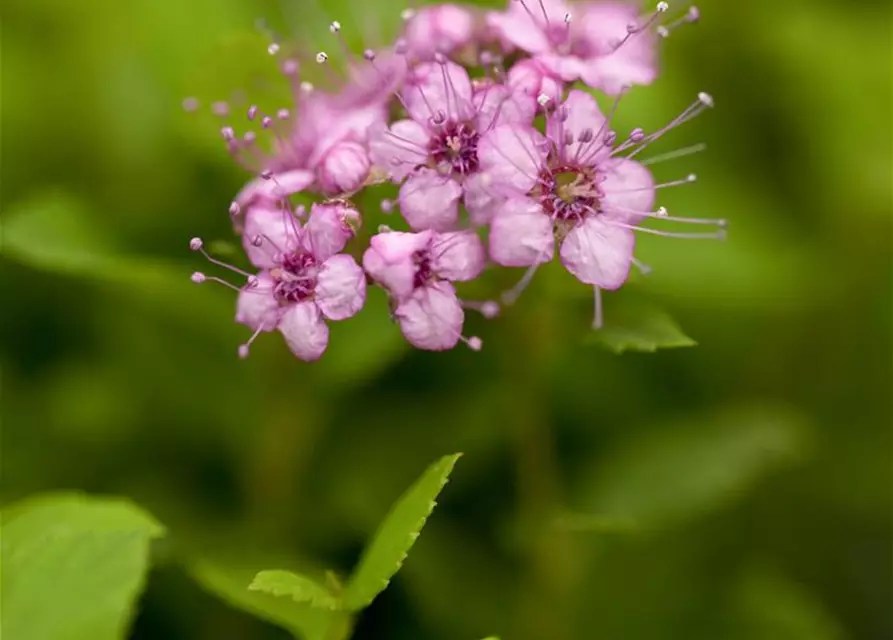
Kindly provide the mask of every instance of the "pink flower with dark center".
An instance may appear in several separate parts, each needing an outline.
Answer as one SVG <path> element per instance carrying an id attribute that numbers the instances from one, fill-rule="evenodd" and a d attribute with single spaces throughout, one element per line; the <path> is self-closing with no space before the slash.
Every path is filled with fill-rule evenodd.
<path id="1" fill-rule="evenodd" d="M 417 233 L 387 231 L 373 236 L 363 258 L 364 268 L 371 278 L 389 292 L 394 309 L 393 313 L 408 341 L 418 348 L 437 351 L 451 349 L 461 340 L 474 350 L 481 349 L 481 340 L 476 337 L 466 338 L 461 335 L 464 318 L 463 307 L 452 283 L 472 280 L 482 273 L 485 262 L 485 250 L 479 238 L 472 230 L 443 233 L 428 230 Z"/>
<path id="2" fill-rule="evenodd" d="M 371 163 L 369 158 L 367 131 L 371 125 L 385 123 L 393 94 L 402 83 L 407 69 L 405 57 L 389 51 L 375 52 L 368 50 L 360 57 L 351 55 L 341 37 L 341 25 L 334 21 L 328 29 L 336 36 L 348 56 L 346 73 L 334 72 L 326 52 L 317 53 L 315 63 L 325 70 L 326 88 L 317 88 L 302 79 L 300 62 L 294 58 L 283 59 L 280 68 L 292 92 L 292 104 L 279 109 L 274 113 L 264 113 L 255 105 L 247 109 L 247 121 L 258 127 L 238 136 L 232 126 L 223 126 L 221 133 L 232 156 L 245 168 L 258 176 L 244 188 L 234 202 L 242 212 L 259 200 L 275 201 L 301 191 L 310 190 L 331 197 L 349 195 L 363 187 L 369 178 Z M 214 111 L 223 117 L 230 114 L 229 104 L 215 102 Z M 281 47 L 272 45 L 269 50 L 272 55 L 279 55 Z M 191 98 L 184 103 L 191 111 L 197 107 Z M 271 144 L 260 144 L 261 137 L 271 137 Z"/>
<path id="3" fill-rule="evenodd" d="M 373 162 L 387 172 L 393 181 L 402 184 L 398 201 L 405 219 L 416 230 L 432 229 L 442 231 L 454 228 L 457 222 L 459 201 L 463 196 L 466 207 L 473 218 L 489 201 L 486 184 L 481 181 L 479 173 L 478 145 L 482 135 L 500 124 L 512 122 L 530 125 L 534 116 L 534 109 L 526 100 L 518 100 L 508 87 L 488 79 L 473 84 L 464 68 L 437 55 L 437 62 L 421 64 L 414 68 L 404 89 L 397 95 L 410 117 L 387 126 L 379 125 L 370 128 L 370 149 Z"/>
<path id="4" fill-rule="evenodd" d="M 563 0 L 509 0 L 507 11 L 488 13 L 487 21 L 505 43 L 529 53 L 548 70 L 566 81 L 581 80 L 588 85 L 614 95 L 627 85 L 647 85 L 654 81 L 657 75 L 656 42 L 658 36 L 667 36 L 678 24 L 697 21 L 698 12 L 693 7 L 685 17 L 667 25 L 658 25 L 658 21 L 668 9 L 667 2 L 659 2 L 652 13 L 641 16 L 635 4 L 614 0 L 597 0 L 589 2 L 568 3 Z"/>
<path id="5" fill-rule="evenodd" d="M 648 168 L 632 158 L 667 131 L 691 119 L 713 103 L 706 94 L 664 128 L 648 136 L 638 128 L 623 142 L 615 147 L 616 137 L 591 94 L 573 89 L 562 105 L 547 115 L 546 137 L 529 127 L 505 125 L 493 130 L 481 142 L 479 154 L 482 171 L 503 201 L 491 221 L 488 250 L 493 261 L 504 266 L 531 268 L 516 288 L 506 295 L 510 303 L 531 279 L 537 265 L 552 259 L 557 241 L 561 262 L 579 281 L 594 286 L 597 297 L 599 289 L 617 289 L 625 283 L 633 260 L 634 230 L 672 237 L 717 238 L 723 233 L 697 234 L 675 234 L 635 226 L 648 217 L 678 222 L 724 225 L 723 221 L 670 217 L 664 208 L 653 210 L 656 189 L 694 181 L 694 177 L 656 186 Z"/>
<path id="6" fill-rule="evenodd" d="M 214 259 L 205 253 L 200 240 L 194 238 L 190 247 L 203 253 L 213 262 L 247 277 L 247 284 L 239 289 L 236 320 L 255 331 L 249 340 L 239 348 L 240 357 L 247 357 L 250 346 L 260 333 L 278 330 L 293 353 L 302 360 L 311 361 L 319 359 L 327 348 L 329 333 L 326 320 L 344 320 L 356 314 L 365 303 L 366 279 L 363 270 L 351 256 L 340 253 L 353 235 L 359 216 L 355 209 L 339 202 L 313 205 L 308 221 L 304 227 L 289 210 L 254 207 L 247 212 L 243 240 L 249 259 L 261 271 L 256 275 L 251 275 Z M 193 275 L 193 281 L 199 283 L 209 280 L 224 281 L 198 273 Z"/>

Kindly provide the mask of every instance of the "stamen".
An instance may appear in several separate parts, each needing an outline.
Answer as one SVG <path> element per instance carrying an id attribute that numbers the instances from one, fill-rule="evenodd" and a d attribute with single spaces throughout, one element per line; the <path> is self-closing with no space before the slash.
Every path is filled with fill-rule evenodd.
<path id="1" fill-rule="evenodd" d="M 653 270 L 650 266 L 640 261 L 633 256 L 631 259 L 632 264 L 636 267 L 643 276 L 647 276 L 651 274 Z"/>
<path id="2" fill-rule="evenodd" d="M 705 143 L 700 143 L 695 145 L 694 145 L 653 157 L 639 162 L 644 166 L 650 166 L 662 162 L 675 159 L 702 152 L 708 147 Z"/>
<path id="3" fill-rule="evenodd" d="M 229 270 L 240 275 L 250 278 L 253 275 L 241 269 L 212 257 L 204 248 L 202 238 L 195 237 L 190 240 L 189 246 L 191 250 L 199 252 L 211 263 Z"/>
<path id="4" fill-rule="evenodd" d="M 197 111 L 200 105 L 198 99 L 194 97 L 188 97 L 183 100 L 182 105 L 183 109 L 188 112 L 193 112 Z"/>
<path id="5" fill-rule="evenodd" d="M 258 336 L 265 328 L 263 323 L 261 323 L 246 342 L 238 347 L 238 354 L 239 358 L 244 359 L 248 357 L 251 345 Z"/>
<path id="6" fill-rule="evenodd" d="M 720 230 L 712 233 L 685 233 L 667 232 L 623 223 L 616 220 L 605 220 L 609 224 L 631 230 L 650 234 L 665 237 L 683 239 L 708 239 L 721 240 L 725 239 L 727 235 L 725 229 Z"/>
<path id="7" fill-rule="evenodd" d="M 500 312 L 500 306 L 497 302 L 492 300 L 482 301 L 476 301 L 460 300 L 460 304 L 466 309 L 470 309 L 479 313 L 486 319 L 492 319 L 498 316 Z"/>

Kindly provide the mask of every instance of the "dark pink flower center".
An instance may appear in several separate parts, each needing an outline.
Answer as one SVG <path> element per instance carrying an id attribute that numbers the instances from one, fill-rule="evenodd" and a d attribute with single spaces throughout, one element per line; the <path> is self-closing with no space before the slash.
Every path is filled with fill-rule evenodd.
<path id="1" fill-rule="evenodd" d="M 316 259 L 309 253 L 300 251 L 285 255 L 277 268 L 272 269 L 270 273 L 275 282 L 273 290 L 274 295 L 280 304 L 284 304 L 303 301 L 313 295 L 317 282 L 318 269 Z"/>
<path id="2" fill-rule="evenodd" d="M 413 262 L 416 267 L 416 271 L 414 275 L 413 284 L 414 288 L 424 287 L 431 282 L 435 276 L 433 272 L 431 263 L 430 252 L 426 250 L 421 251 L 416 251 L 413 255 Z"/>
<path id="3" fill-rule="evenodd" d="M 477 170 L 479 163 L 477 149 L 480 136 L 471 125 L 461 123 L 457 123 L 450 121 L 443 125 L 439 134 L 433 138 L 429 144 L 429 153 L 436 166 L 448 166 L 453 174 L 467 175 Z"/>
<path id="4" fill-rule="evenodd" d="M 563 165 L 552 168 L 547 168 L 540 174 L 540 182 L 531 194 L 540 201 L 544 211 L 553 221 L 577 224 L 587 216 L 596 213 L 600 210 L 599 198 L 603 195 L 597 184 L 595 172 L 591 169 Z"/>

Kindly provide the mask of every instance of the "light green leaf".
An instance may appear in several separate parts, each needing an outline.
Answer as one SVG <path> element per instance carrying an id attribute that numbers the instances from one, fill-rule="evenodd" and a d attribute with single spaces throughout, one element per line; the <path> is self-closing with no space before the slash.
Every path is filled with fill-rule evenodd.
<path id="1" fill-rule="evenodd" d="M 606 454 L 605 462 L 593 461 L 591 474 L 579 484 L 587 488 L 582 500 L 588 513 L 602 521 L 612 519 L 629 522 L 633 529 L 665 526 L 677 523 L 734 500 L 773 469 L 794 459 L 804 448 L 804 436 L 799 419 L 783 409 L 757 407 L 698 420 L 697 426 L 670 424 L 634 438 L 617 450 Z"/>
<path id="2" fill-rule="evenodd" d="M 442 458 L 428 468 L 425 472 L 404 494 L 392 508 L 365 551 L 357 568 L 346 587 L 343 603 L 346 609 L 359 610 L 369 605 L 379 593 L 386 588 L 390 580 L 401 567 L 407 555 L 436 505 L 435 500 L 446 483 L 455 464 L 461 454 L 453 454 Z"/>
<path id="3" fill-rule="evenodd" d="M 339 609 L 339 600 L 328 589 L 305 576 L 282 570 L 268 570 L 259 572 L 249 586 L 249 590 L 263 592 L 278 596 L 289 596 L 295 601 L 301 603 L 307 603 L 314 607 L 331 610 Z"/>
<path id="4" fill-rule="evenodd" d="M 634 291 L 626 290 L 615 294 L 603 293 L 604 317 L 604 326 L 591 334 L 587 341 L 619 354 L 628 351 L 654 352 L 660 349 L 696 346 L 696 342 L 685 334 L 678 325 L 666 312 L 646 301 L 642 295 Z"/>
<path id="5" fill-rule="evenodd" d="M 150 540 L 163 534 L 163 527 L 149 515 L 126 500 L 65 494 L 39 497 L 12 506 L 3 512 L 2 560 L 3 594 L 2 637 L 18 640 L 111 640 L 125 637 L 133 606 L 143 587 L 148 565 Z"/>
<path id="6" fill-rule="evenodd" d="M 204 588 L 234 608 L 244 611 L 287 630 L 295 636 L 307 640 L 316 640 L 345 637 L 351 623 L 349 616 L 343 613 L 312 606 L 308 603 L 299 603 L 281 598 L 262 591 L 247 588 L 256 574 L 256 570 L 231 561 L 226 562 L 202 558 L 192 560 L 187 568 L 191 576 Z"/>

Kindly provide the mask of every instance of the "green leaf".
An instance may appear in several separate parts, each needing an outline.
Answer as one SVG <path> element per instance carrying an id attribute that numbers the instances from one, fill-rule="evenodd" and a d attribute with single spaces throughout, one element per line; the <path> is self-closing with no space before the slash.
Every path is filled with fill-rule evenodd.
<path id="1" fill-rule="evenodd" d="M 591 476 L 583 479 L 579 486 L 587 488 L 582 500 L 588 513 L 603 521 L 613 519 L 628 522 L 633 529 L 665 526 L 677 523 L 734 500 L 773 469 L 793 460 L 804 449 L 804 435 L 799 419 L 786 410 L 756 407 L 699 420 L 697 426 L 670 424 L 638 436 L 591 465 Z"/>
<path id="2" fill-rule="evenodd" d="M 339 609 L 339 600 L 328 589 L 305 576 L 282 570 L 268 570 L 259 572 L 249 586 L 249 590 L 263 592 L 278 596 L 289 596 L 295 601 L 301 603 L 307 603 L 314 607 L 331 610 Z"/>
<path id="3" fill-rule="evenodd" d="M 444 457 L 429 467 L 425 472 L 404 494 L 392 508 L 365 551 L 358 567 L 347 585 L 343 601 L 346 609 L 359 610 L 369 605 L 379 593 L 386 588 L 390 580 L 399 570 L 436 504 L 435 500 L 446 483 L 455 464 L 461 454 L 452 454 Z"/>
<path id="4" fill-rule="evenodd" d="M 608 293 L 603 294 L 604 316 L 604 326 L 591 334 L 587 341 L 619 354 L 627 351 L 654 352 L 660 349 L 696 346 L 696 342 L 685 334 L 674 320 L 665 312 L 647 301 L 642 294 L 629 290 L 623 290 L 615 294 Z"/>
<path id="5" fill-rule="evenodd" d="M 244 611 L 287 630 L 295 636 L 309 640 L 318 640 L 344 637 L 351 624 L 349 616 L 343 613 L 312 606 L 308 603 L 297 603 L 257 590 L 247 588 L 258 571 L 237 562 L 199 558 L 189 562 L 187 569 L 190 574 L 203 588 L 220 598 L 234 608 Z"/>
<path id="6" fill-rule="evenodd" d="M 144 511 L 126 500 L 69 495 L 41 496 L 12 506 L 3 512 L 2 560 L 3 578 L 2 636 L 17 640 L 112 640 L 125 637 L 133 605 L 142 590 L 148 566 L 150 540 L 163 534 L 163 527 Z"/>

